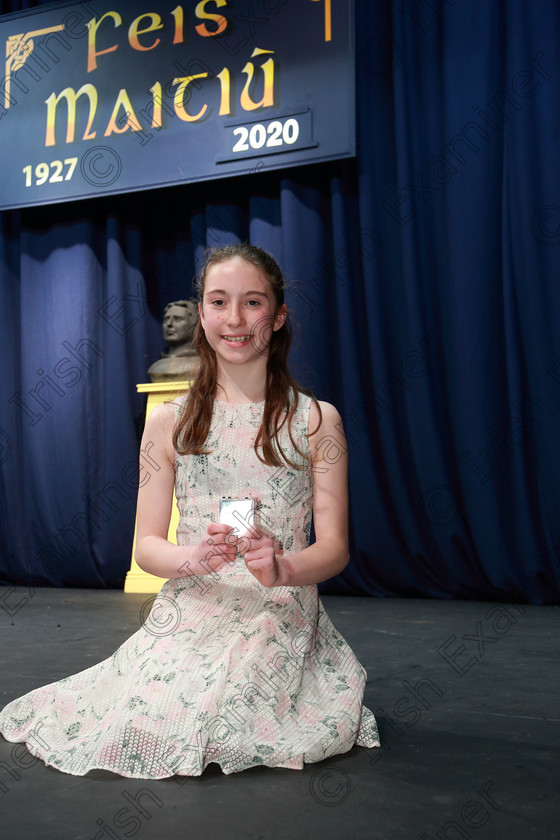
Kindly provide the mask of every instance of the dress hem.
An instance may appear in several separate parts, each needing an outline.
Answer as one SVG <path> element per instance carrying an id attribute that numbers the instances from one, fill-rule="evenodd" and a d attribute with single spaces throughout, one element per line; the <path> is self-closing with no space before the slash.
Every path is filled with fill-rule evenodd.
<path id="1" fill-rule="evenodd" d="M 306 764 L 315 764 L 346 753 L 352 750 L 355 746 L 371 748 L 380 747 L 379 739 L 374 743 L 363 743 L 360 738 L 346 748 L 320 758 L 311 759 L 304 753 L 272 763 L 265 761 L 255 761 L 236 768 L 223 759 L 208 756 L 204 757 L 202 766 L 193 767 L 188 770 L 166 773 L 158 775 L 137 774 L 99 763 L 90 766 L 82 772 L 73 772 L 72 770 L 64 769 L 57 764 L 49 760 L 27 741 L 9 738 L 5 733 L 0 733 L 3 739 L 10 743 L 22 743 L 33 757 L 59 772 L 77 777 L 84 777 L 91 772 L 98 771 L 107 772 L 125 778 L 157 781 L 177 777 L 185 778 L 201 776 L 211 764 L 216 764 L 224 775 L 232 775 L 254 767 L 265 767 L 269 769 L 276 769 L 303 770 Z"/>

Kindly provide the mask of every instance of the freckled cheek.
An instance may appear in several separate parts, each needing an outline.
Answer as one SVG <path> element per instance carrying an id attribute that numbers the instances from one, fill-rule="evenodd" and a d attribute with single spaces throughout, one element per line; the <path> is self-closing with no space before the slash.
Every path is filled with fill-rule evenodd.
<path id="1" fill-rule="evenodd" d="M 205 318 L 205 327 L 211 330 L 214 329 L 218 329 L 222 324 L 224 319 L 221 316 L 214 314 Z"/>

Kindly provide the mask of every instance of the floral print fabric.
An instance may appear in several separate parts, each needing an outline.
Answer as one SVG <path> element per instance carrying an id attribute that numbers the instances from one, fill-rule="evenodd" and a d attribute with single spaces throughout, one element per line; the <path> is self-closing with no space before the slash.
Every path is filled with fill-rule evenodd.
<path id="1" fill-rule="evenodd" d="M 82 776 L 93 768 L 110 770 L 126 777 L 160 779 L 174 774 L 199 776 L 208 764 L 215 761 L 227 775 L 257 765 L 297 769 L 351 749 L 354 744 L 366 747 L 380 746 L 374 714 L 362 704 L 367 673 L 324 610 L 316 586 L 265 588 L 251 575 L 240 555 L 209 575 L 187 576 L 166 581 L 141 628 L 109 658 L 79 673 L 33 691 L 7 705 L 0 714 L 0 730 L 8 741 L 24 741 L 32 754 L 64 772 Z M 197 543 L 211 521 L 217 521 L 220 497 L 253 497 L 257 506 L 254 527 L 267 533 L 286 552 L 296 552 L 308 546 L 312 511 L 312 472 L 308 465 L 302 470 L 266 466 L 257 459 L 253 446 L 265 403 L 236 405 L 216 401 L 207 447 L 211 455 L 176 457 L 176 494 L 180 515 L 177 544 Z M 301 393 L 292 431 L 299 447 L 306 454 L 310 399 Z M 280 434 L 281 447 L 297 462 L 305 463 L 295 450 L 284 427 Z"/>

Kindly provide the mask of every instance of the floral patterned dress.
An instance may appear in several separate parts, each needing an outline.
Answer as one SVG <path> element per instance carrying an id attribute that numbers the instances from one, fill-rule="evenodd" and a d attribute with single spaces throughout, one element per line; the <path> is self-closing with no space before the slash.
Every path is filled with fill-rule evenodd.
<path id="1" fill-rule="evenodd" d="M 257 765 L 295 769 L 350 750 L 354 744 L 370 748 L 380 746 L 374 714 L 362 704 L 367 673 L 324 610 L 316 585 L 267 588 L 258 583 L 239 554 L 234 563 L 226 563 L 210 574 L 166 580 L 141 628 L 107 659 L 79 673 L 33 691 L 7 705 L 0 714 L 0 731 L 8 741 L 25 741 L 30 752 L 49 765 L 69 774 L 83 775 L 93 768 L 110 770 L 128 778 L 159 779 L 174 775 L 199 776 L 212 761 L 227 775 Z M 217 521 L 220 497 L 254 497 L 257 511 L 253 524 L 291 554 L 309 544 L 312 508 L 312 471 L 262 465 L 253 448 L 265 403 L 233 404 L 216 401 L 207 445 L 212 454 L 201 456 L 177 456 L 175 487 L 180 516 L 177 538 L 179 544 L 197 543 L 211 521 Z M 294 436 L 303 452 L 308 451 L 307 438 L 310 399 L 301 393 L 293 424 Z M 301 461 L 283 428 L 280 443 L 295 462 Z"/>

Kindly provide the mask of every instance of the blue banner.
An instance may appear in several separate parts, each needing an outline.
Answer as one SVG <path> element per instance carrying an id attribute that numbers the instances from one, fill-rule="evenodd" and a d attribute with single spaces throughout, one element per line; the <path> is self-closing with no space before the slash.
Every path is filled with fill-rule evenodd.
<path id="1" fill-rule="evenodd" d="M 5 46 L 5 68 L 0 90 L 1 184 L 0 209 L 37 205 L 237 175 L 351 156 L 355 154 L 355 83 L 352 0 L 203 0 L 180 5 L 162 0 L 93 0 L 84 3 L 56 4 L 0 18 L 0 37 Z"/>

